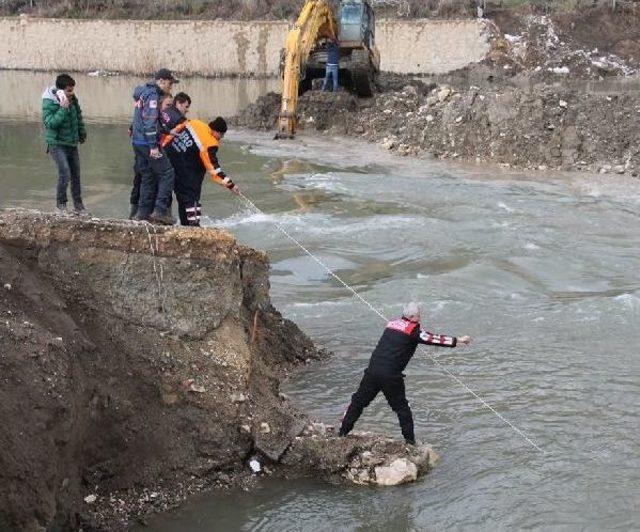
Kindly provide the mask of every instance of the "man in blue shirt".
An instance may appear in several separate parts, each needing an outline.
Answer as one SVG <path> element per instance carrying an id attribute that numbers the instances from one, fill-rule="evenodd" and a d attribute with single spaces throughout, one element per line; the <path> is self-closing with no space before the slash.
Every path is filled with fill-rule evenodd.
<path id="1" fill-rule="evenodd" d="M 331 79 L 333 83 L 333 92 L 338 91 L 339 83 L 339 71 L 340 49 L 339 44 L 337 40 L 330 40 L 327 45 L 327 58 L 325 79 L 324 80 L 322 90 L 324 91 L 328 90 L 329 80 Z"/>

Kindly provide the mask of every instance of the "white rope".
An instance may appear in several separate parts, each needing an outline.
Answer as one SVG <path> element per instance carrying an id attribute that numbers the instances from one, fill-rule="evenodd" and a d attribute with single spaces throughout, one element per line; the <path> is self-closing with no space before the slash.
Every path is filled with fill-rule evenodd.
<path id="1" fill-rule="evenodd" d="M 154 273 L 155 275 L 158 292 L 158 297 L 163 313 L 166 317 L 169 323 L 171 328 L 173 328 L 173 323 L 170 315 L 167 311 L 166 298 L 166 291 L 164 285 L 164 273 L 162 263 L 156 258 L 159 251 L 159 241 L 157 229 L 154 225 L 146 221 L 142 221 L 146 232 L 152 256 Z M 151 236 L 150 227 L 153 231 L 155 242 L 155 247 Z"/>
<path id="2" fill-rule="evenodd" d="M 147 235 L 151 253 L 152 256 L 153 268 L 156 279 L 157 286 L 158 290 L 158 298 L 161 299 L 162 295 L 161 280 L 158 271 L 156 257 L 156 252 L 158 249 L 157 231 L 154 225 L 146 221 L 143 221 L 143 226 L 145 229 Z M 156 242 L 155 249 L 152 239 L 151 235 L 150 228 L 152 229 L 155 236 Z"/>
<path id="3" fill-rule="evenodd" d="M 502 415 L 493 407 L 456 375 L 452 373 L 444 366 L 429 352 L 422 346 L 420 346 L 422 352 L 426 354 L 433 362 L 453 380 L 461 386 L 480 403 L 494 414 L 532 447 L 545 455 L 545 451 L 520 429 Z M 294 237 L 275 220 L 272 222 L 280 232 L 309 256 L 329 274 L 373 312 L 386 322 L 388 318 L 335 273 L 329 266 L 316 256 Z M 254 209 L 259 214 L 265 214 L 258 206 L 245 195 L 239 191 L 239 196 L 246 202 L 249 207 Z"/>

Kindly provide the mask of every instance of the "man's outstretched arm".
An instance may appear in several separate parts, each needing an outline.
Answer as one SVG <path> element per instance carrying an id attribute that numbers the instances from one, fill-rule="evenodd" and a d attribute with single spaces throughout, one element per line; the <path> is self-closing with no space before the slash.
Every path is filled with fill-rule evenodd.
<path id="1" fill-rule="evenodd" d="M 238 195 L 239 189 L 231 179 L 225 174 L 220 165 L 217 155 L 218 147 L 210 147 L 206 150 L 201 151 L 201 159 L 205 167 L 210 175 L 212 180 L 218 184 L 228 189 Z"/>
<path id="2" fill-rule="evenodd" d="M 433 333 L 420 329 L 419 342 L 421 344 L 454 348 L 459 344 L 468 345 L 472 339 L 467 335 L 457 337 L 446 335 Z"/>

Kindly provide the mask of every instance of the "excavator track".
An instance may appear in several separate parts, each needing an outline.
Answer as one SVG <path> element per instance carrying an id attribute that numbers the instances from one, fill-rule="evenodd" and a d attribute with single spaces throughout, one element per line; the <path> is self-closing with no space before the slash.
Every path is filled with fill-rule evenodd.
<path id="1" fill-rule="evenodd" d="M 350 72 L 353 84 L 353 89 L 359 97 L 371 97 L 375 89 L 375 71 L 370 62 L 368 51 L 363 49 L 357 49 L 352 52 L 350 67 Z"/>

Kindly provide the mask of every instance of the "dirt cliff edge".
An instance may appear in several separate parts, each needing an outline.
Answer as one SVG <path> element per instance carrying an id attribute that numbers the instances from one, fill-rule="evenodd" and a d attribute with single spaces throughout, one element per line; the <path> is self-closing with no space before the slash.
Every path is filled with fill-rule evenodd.
<path id="1" fill-rule="evenodd" d="M 320 355 L 308 338 L 269 304 L 268 260 L 264 254 L 239 245 L 229 233 L 214 230 L 198 231 L 156 228 L 117 221 L 80 221 L 25 211 L 5 211 L 0 217 L 0 375 L 0 421 L 4 429 L 0 435 L 0 528 L 27 529 L 56 526 L 64 528 L 108 526 L 117 521 L 119 500 L 123 516 L 150 491 L 160 500 L 164 492 L 189 491 L 230 481 L 249 454 L 261 448 L 268 452 L 281 447 L 305 425 L 301 416 L 278 396 L 279 375 L 289 366 Z M 117 501 L 108 511 L 93 511 L 104 497 Z"/>

